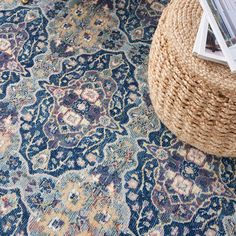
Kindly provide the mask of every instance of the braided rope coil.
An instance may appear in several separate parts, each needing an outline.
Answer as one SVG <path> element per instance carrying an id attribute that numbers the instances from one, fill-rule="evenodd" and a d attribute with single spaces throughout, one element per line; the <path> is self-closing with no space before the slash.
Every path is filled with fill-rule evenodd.
<path id="1" fill-rule="evenodd" d="M 200 59 L 192 55 L 192 51 L 202 14 L 202 10 L 197 0 L 172 0 L 163 13 L 154 36 L 150 52 L 149 62 L 148 79 L 151 99 L 155 110 L 158 116 L 169 129 L 180 139 L 188 143 L 205 152 L 219 156 L 227 156 L 236 157 L 236 75 L 231 73 L 228 67 L 226 66 Z"/>

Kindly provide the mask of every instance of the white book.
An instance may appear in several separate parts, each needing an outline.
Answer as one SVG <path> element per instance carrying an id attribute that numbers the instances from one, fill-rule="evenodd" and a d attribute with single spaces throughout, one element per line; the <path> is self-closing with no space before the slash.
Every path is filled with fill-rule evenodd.
<path id="1" fill-rule="evenodd" d="M 199 0 L 202 6 L 205 14 L 213 32 L 221 49 L 226 60 L 232 72 L 236 74 L 236 0 Z"/>
<path id="2" fill-rule="evenodd" d="M 215 62 L 217 62 L 223 64 L 227 64 L 226 60 L 222 51 L 215 37 L 209 24 L 206 16 L 204 12 L 203 14 L 200 23 L 199 27 L 194 46 L 193 51 L 194 54 L 200 58 Z"/>

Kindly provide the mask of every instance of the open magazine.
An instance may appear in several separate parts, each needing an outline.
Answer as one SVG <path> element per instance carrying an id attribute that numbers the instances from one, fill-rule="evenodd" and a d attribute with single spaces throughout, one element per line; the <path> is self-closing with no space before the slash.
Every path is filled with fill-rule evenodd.
<path id="1" fill-rule="evenodd" d="M 214 61 L 219 63 L 228 64 L 232 72 L 236 74 L 236 0 L 199 0 L 202 6 L 204 11 L 199 28 L 194 47 L 193 52 L 202 58 L 207 60 Z"/>

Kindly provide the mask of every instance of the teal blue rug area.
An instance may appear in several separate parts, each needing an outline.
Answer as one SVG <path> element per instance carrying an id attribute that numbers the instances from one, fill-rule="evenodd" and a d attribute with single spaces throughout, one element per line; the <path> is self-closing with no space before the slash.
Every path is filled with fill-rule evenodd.
<path id="1" fill-rule="evenodd" d="M 151 41 L 163 9 L 168 5 L 167 1 L 157 0 L 32 0 L 28 5 L 21 5 L 19 0 L 5 0 L 0 2 L 0 235 L 32 236 L 57 235 L 75 236 L 82 235 L 88 236 L 143 235 L 153 236 L 170 235 L 208 236 L 221 235 L 236 236 L 236 160 L 225 157 L 219 158 L 206 154 L 180 141 L 159 121 L 154 112 L 150 101 L 147 80 L 148 57 Z"/>

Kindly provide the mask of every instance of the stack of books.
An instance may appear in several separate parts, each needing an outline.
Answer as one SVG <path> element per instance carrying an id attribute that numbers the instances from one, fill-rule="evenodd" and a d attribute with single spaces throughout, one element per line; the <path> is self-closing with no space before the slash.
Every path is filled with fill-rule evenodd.
<path id="1" fill-rule="evenodd" d="M 199 57 L 208 60 L 228 65 L 232 72 L 232 73 L 236 73 L 236 0 L 199 0 L 203 9 L 203 13 L 194 46 L 193 52 Z"/>

